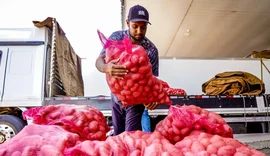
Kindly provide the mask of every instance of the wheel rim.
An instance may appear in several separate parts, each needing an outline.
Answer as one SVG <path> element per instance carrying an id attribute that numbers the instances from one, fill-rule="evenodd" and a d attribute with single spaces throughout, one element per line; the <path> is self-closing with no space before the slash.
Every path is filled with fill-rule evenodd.
<path id="1" fill-rule="evenodd" d="M 15 132 L 13 128 L 9 126 L 4 124 L 0 124 L 0 144 L 6 142 L 4 141 L 8 140 L 14 136 L 15 136 Z"/>

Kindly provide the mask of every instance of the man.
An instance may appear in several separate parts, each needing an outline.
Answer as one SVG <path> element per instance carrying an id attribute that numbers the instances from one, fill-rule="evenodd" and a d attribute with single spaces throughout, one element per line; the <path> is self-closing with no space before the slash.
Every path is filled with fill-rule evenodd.
<path id="1" fill-rule="evenodd" d="M 125 35 L 129 36 L 132 42 L 132 44 L 136 44 L 141 45 L 145 49 L 148 54 L 149 59 L 152 66 L 152 72 L 154 76 L 158 76 L 159 72 L 158 70 L 159 66 L 158 50 L 152 42 L 148 39 L 145 36 L 147 29 L 148 24 L 152 24 L 149 21 L 149 14 L 147 10 L 143 7 L 139 5 L 134 5 L 136 6 L 131 7 L 129 11 L 128 18 L 126 21 L 127 27 L 128 25 L 128 30 L 117 31 L 112 34 L 108 39 L 117 40 L 123 40 Z M 157 103 L 145 104 L 137 104 L 132 106 L 128 106 L 123 109 L 121 101 L 119 101 L 115 95 L 111 94 L 112 98 L 112 119 L 114 130 L 114 135 L 117 135 L 125 131 L 142 130 L 141 121 L 142 115 L 145 109 L 152 110 L 156 108 L 158 104 Z M 121 78 L 129 72 L 126 70 L 125 66 L 115 64 L 120 60 L 113 60 L 107 64 L 104 62 L 105 56 L 105 50 L 103 49 L 100 54 L 96 61 L 96 68 L 101 72 L 106 73 L 116 78 Z"/>

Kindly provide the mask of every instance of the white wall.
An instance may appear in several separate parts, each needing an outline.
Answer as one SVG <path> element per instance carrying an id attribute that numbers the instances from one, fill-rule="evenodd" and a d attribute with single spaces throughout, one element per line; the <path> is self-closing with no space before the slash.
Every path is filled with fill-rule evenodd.
<path id="1" fill-rule="evenodd" d="M 171 87 L 178 87 L 182 88 L 190 95 L 203 94 L 202 89 L 202 84 L 207 81 L 213 77 L 217 74 L 227 71 L 243 71 L 248 72 L 256 76 L 260 79 L 261 78 L 260 61 L 255 59 L 203 59 L 199 60 L 195 59 L 160 59 L 160 78 L 168 82 Z M 263 77 L 266 89 L 266 93 L 270 93 L 270 75 L 264 68 L 263 72 L 264 76 Z M 267 60 L 263 62 L 267 65 L 266 66 L 270 68 L 270 61 Z"/>
<path id="2" fill-rule="evenodd" d="M 196 95 L 203 94 L 202 89 L 202 84 L 210 79 L 219 73 L 227 71 L 243 71 L 248 72 L 256 76 L 260 79 L 261 77 L 260 68 L 260 64 L 259 60 L 253 59 L 200 59 L 160 59 L 160 74 L 159 78 L 164 80 L 169 83 L 170 87 L 180 88 L 184 89 L 189 95 Z M 97 71 L 92 71 L 85 79 L 87 80 L 86 84 L 89 84 L 89 86 L 85 86 L 85 96 L 104 95 L 111 95 L 105 79 L 105 75 L 100 73 Z M 266 93 L 270 93 L 270 75 L 264 68 L 264 75 L 263 79 L 265 84 L 266 89 Z M 266 60 L 264 62 L 266 66 L 270 68 L 270 61 Z"/>

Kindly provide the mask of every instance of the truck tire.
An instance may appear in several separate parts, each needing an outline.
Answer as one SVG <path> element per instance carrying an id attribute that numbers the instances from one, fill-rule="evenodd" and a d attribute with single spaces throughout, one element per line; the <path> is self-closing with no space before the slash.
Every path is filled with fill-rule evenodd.
<path id="1" fill-rule="evenodd" d="M 26 125 L 24 121 L 18 117 L 10 115 L 0 115 L 0 144 L 5 142 L 6 141 L 10 139 L 20 132 Z"/>

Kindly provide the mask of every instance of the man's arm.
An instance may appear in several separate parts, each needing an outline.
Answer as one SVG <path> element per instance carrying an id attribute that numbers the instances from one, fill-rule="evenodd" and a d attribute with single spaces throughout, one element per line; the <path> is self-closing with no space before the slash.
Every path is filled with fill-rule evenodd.
<path id="1" fill-rule="evenodd" d="M 98 70 L 103 73 L 106 73 L 116 78 L 121 78 L 121 80 L 123 76 L 127 74 L 128 71 L 125 69 L 126 67 L 121 65 L 117 65 L 117 63 L 119 60 L 120 59 L 113 60 L 107 63 L 105 61 L 106 52 L 103 48 L 99 56 L 97 57 L 95 65 Z M 109 39 L 114 40 L 118 40 L 119 38 L 119 34 L 117 33 L 113 33 L 109 38 Z"/>
<path id="2" fill-rule="evenodd" d="M 107 64 L 105 62 L 105 54 L 100 54 L 96 60 L 96 61 L 95 65 L 98 70 L 103 73 L 106 73 L 106 68 Z"/>
<path id="3" fill-rule="evenodd" d="M 126 66 L 120 65 L 115 64 L 120 60 L 118 59 L 113 60 L 106 64 L 104 58 L 105 60 L 105 56 L 104 54 L 100 54 L 98 58 L 96 60 L 96 67 L 100 72 L 109 74 L 110 76 L 114 76 L 113 77 L 122 79 L 124 75 L 126 75 L 128 71 L 126 70 Z"/>

